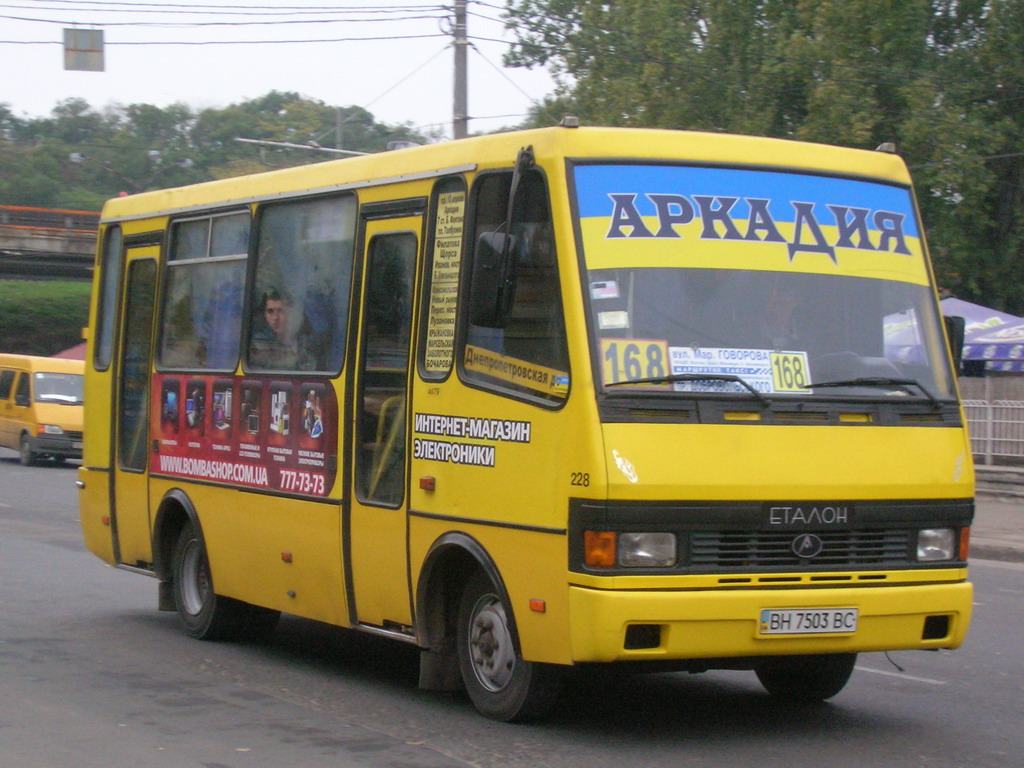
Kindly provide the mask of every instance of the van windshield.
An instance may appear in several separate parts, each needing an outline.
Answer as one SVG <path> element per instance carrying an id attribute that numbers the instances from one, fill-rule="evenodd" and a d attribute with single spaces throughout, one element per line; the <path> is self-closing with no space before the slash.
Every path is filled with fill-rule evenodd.
<path id="1" fill-rule="evenodd" d="M 821 174 L 683 165 L 590 164 L 573 167 L 593 353 L 600 362 L 598 385 L 610 392 L 748 393 L 759 397 L 953 399 L 954 383 L 910 188 L 901 185 Z"/>
<path id="2" fill-rule="evenodd" d="M 36 373 L 34 377 L 35 387 L 35 401 L 40 402 L 48 402 L 71 405 L 83 405 L 83 376 L 78 374 L 50 373 Z"/>

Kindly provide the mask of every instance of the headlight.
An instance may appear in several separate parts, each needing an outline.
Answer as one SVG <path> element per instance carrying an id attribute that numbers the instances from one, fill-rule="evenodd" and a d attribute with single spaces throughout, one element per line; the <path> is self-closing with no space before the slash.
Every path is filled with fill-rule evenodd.
<path id="1" fill-rule="evenodd" d="M 917 553 L 917 560 L 921 562 L 942 561 L 954 559 L 956 548 L 956 536 L 953 529 L 942 528 L 940 529 L 923 529 L 918 532 Z"/>
<path id="2" fill-rule="evenodd" d="M 673 533 L 620 533 L 618 543 L 618 564 L 623 567 L 669 567 L 675 565 L 677 556 L 676 537 Z"/>
<path id="3" fill-rule="evenodd" d="M 38 434 L 60 435 L 65 433 L 60 426 L 55 425 L 41 424 L 38 427 Z"/>
<path id="4" fill-rule="evenodd" d="M 621 533 L 612 531 L 584 531 L 584 563 L 591 568 L 612 568 L 616 567 L 635 568 L 672 567 L 677 563 L 676 534 L 660 532 Z"/>

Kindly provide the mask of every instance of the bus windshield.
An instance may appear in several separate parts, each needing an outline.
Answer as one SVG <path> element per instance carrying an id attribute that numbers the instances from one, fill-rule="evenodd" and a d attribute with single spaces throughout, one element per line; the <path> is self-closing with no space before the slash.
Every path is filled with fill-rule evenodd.
<path id="1" fill-rule="evenodd" d="M 941 324 L 917 232 L 909 190 L 865 181 L 789 173 L 673 166 L 584 166 L 575 168 L 594 356 L 600 360 L 600 385 L 608 391 L 745 392 L 761 397 L 949 399 L 955 396 Z"/>

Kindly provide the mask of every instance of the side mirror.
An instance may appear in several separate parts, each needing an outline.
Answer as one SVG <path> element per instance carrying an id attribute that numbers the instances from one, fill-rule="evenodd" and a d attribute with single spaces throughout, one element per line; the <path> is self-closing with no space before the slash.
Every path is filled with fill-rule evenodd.
<path id="1" fill-rule="evenodd" d="M 959 373 L 961 369 L 963 360 L 963 348 L 964 344 L 966 323 L 964 317 L 954 316 L 943 316 L 955 372 Z"/>
<path id="2" fill-rule="evenodd" d="M 470 321 L 474 325 L 492 328 L 505 328 L 515 288 L 514 266 L 516 261 L 513 256 L 516 246 L 516 237 L 500 232 L 486 232 L 478 237 L 474 251 L 471 282 Z"/>
<path id="3" fill-rule="evenodd" d="M 518 263 L 517 254 L 517 239 L 510 234 L 514 223 L 520 216 L 526 193 L 521 187 L 524 176 L 535 166 L 535 159 L 531 145 L 519 150 L 510 182 L 508 202 L 505 218 L 498 231 L 482 233 L 477 240 L 473 259 L 470 308 L 470 322 L 475 325 L 492 328 L 502 328 L 506 326 L 515 295 Z"/>

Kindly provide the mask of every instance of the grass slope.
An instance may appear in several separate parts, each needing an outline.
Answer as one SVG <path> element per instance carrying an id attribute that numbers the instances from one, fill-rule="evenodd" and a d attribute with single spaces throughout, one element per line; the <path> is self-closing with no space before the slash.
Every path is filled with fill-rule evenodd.
<path id="1" fill-rule="evenodd" d="M 82 342 L 81 329 L 87 324 L 90 283 L 82 281 L 50 281 L 0 280 L 0 352 L 49 356 Z"/>

